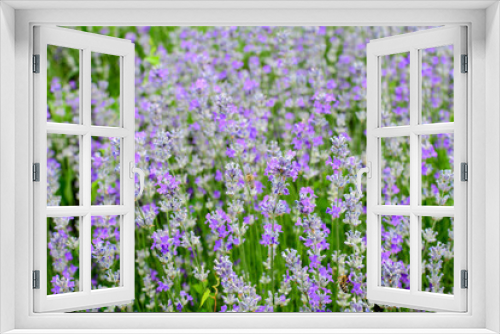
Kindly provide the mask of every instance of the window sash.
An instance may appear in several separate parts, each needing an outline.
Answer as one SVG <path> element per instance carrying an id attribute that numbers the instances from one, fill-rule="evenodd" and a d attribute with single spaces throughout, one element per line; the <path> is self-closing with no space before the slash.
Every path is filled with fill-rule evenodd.
<path id="1" fill-rule="evenodd" d="M 135 161 L 134 74 L 134 44 L 126 40 L 60 28 L 42 26 L 35 27 L 34 44 L 34 53 L 40 55 L 40 73 L 34 75 L 34 161 L 40 163 L 40 182 L 34 183 L 34 270 L 40 270 L 40 289 L 34 289 L 34 312 L 69 311 L 99 307 L 107 305 L 127 303 L 134 298 L 134 179 L 129 176 L 129 162 Z M 80 109 L 80 124 L 61 124 L 46 121 L 47 95 L 47 44 L 80 50 Z M 47 217 L 66 217 L 69 216 L 80 217 L 79 240 L 80 245 L 79 258 L 79 291 L 47 296 Z M 47 207 L 47 137 L 47 133 L 80 136 L 79 165 L 80 171 L 80 206 Z M 120 215 L 120 287 L 92 290 L 91 283 L 91 219 L 92 215 Z M 121 78 L 120 89 L 120 125 L 116 127 L 97 126 L 91 125 L 91 52 L 115 55 L 120 57 Z M 121 138 L 120 165 L 121 205 L 91 205 L 91 140 L 92 136 Z"/>
<path id="2" fill-rule="evenodd" d="M 465 74 L 460 73 L 461 54 L 467 54 L 465 39 L 466 27 L 452 26 L 411 33 L 372 41 L 367 46 L 368 77 L 367 84 L 367 161 L 373 165 L 372 175 L 367 184 L 367 239 L 368 244 L 367 257 L 367 295 L 370 302 L 427 310 L 454 311 L 465 312 L 467 308 L 467 290 L 460 287 L 460 271 L 467 268 L 467 238 L 466 234 L 467 224 L 467 184 L 460 181 L 460 163 L 467 162 L 466 123 L 467 91 Z M 445 45 L 454 45 L 454 123 L 417 124 L 420 120 L 421 86 L 420 50 Z M 454 295 L 447 295 L 420 291 L 422 266 L 420 216 L 454 217 Z M 437 133 L 454 133 L 454 207 L 421 206 L 414 203 L 421 198 L 420 174 L 421 164 L 421 148 L 419 135 Z M 380 82 L 380 56 L 388 55 L 410 51 L 410 125 L 397 127 L 381 127 Z M 410 215 L 410 290 L 381 287 L 381 215 L 395 215 Z M 380 138 L 397 137 L 408 136 L 410 140 L 410 206 L 389 205 L 381 205 L 381 155 Z"/>

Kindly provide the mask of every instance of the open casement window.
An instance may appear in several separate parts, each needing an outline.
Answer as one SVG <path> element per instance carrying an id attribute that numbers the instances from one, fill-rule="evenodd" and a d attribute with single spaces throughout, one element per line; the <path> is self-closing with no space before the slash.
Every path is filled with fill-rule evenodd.
<path id="1" fill-rule="evenodd" d="M 373 303 L 427 310 L 466 311 L 467 290 L 461 287 L 461 272 L 466 269 L 467 182 L 461 180 L 461 164 L 467 162 L 466 123 L 467 90 L 466 86 L 467 70 L 462 67 L 462 55 L 466 55 L 466 27 L 450 26 L 370 41 L 367 48 L 368 77 L 367 86 L 368 97 L 367 162 L 370 169 L 367 186 L 367 235 L 368 240 L 367 283 L 368 300 Z M 444 233 L 445 239 L 452 240 L 448 248 L 436 240 L 436 233 Z M 451 104 L 452 109 L 443 107 Z"/>
<path id="2" fill-rule="evenodd" d="M 34 312 L 83 310 L 106 305 L 127 303 L 134 299 L 134 157 L 135 153 L 134 126 L 134 44 L 128 40 L 113 38 L 61 28 L 41 26 L 34 29 L 34 155 L 34 191 Z M 98 95 L 97 85 L 107 88 L 108 96 Z M 104 57 L 115 66 L 101 68 Z"/>

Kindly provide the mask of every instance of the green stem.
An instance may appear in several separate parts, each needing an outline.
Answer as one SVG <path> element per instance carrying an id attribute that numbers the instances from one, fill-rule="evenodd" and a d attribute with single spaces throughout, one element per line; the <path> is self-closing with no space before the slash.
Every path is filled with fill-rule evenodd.
<path id="1" fill-rule="evenodd" d="M 336 224 L 336 231 L 337 251 L 337 275 L 339 275 L 340 270 L 340 266 L 338 261 L 338 257 L 340 254 L 340 241 L 339 226 L 341 222 L 340 219 L 341 219 L 340 216 L 341 213 L 339 213 L 339 216 L 336 220 L 335 218 Z M 339 188 L 338 191 L 338 196 L 337 205 L 340 205 L 343 193 L 343 188 Z"/>

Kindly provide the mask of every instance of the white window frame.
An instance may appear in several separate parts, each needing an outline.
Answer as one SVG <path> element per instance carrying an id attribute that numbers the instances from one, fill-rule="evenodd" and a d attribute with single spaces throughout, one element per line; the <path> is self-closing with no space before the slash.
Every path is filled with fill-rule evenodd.
<path id="1" fill-rule="evenodd" d="M 34 162 L 39 163 L 39 181 L 33 185 L 34 215 L 34 269 L 39 271 L 39 288 L 34 290 L 34 312 L 70 311 L 93 308 L 105 305 L 115 305 L 126 304 L 134 299 L 135 285 L 135 261 L 134 176 L 133 172 L 135 157 L 135 68 L 134 64 L 135 56 L 134 44 L 128 40 L 77 31 L 70 29 L 42 25 L 34 27 L 34 53 L 39 55 L 39 73 L 33 74 L 34 104 Z M 47 45 L 51 45 L 79 50 L 79 85 L 80 89 L 79 124 L 75 124 L 48 122 L 46 117 L 47 101 Z M 70 293 L 49 295 L 47 289 L 47 226 L 46 222 L 48 217 L 77 217 L 79 221 L 79 289 Z M 79 136 L 80 206 L 47 206 L 47 134 L 58 134 Z M 118 287 L 93 290 L 91 284 L 91 216 L 117 215 L 120 233 L 119 266 L 120 278 Z M 120 72 L 120 111 L 119 124 L 114 127 L 93 125 L 91 121 L 91 52 L 118 56 Z M 93 137 L 115 137 L 120 139 L 120 171 L 117 172 L 120 179 L 120 205 L 91 205 L 91 141 Z"/>
<path id="2" fill-rule="evenodd" d="M 467 135 L 466 126 L 467 104 L 467 73 L 462 73 L 461 64 L 461 56 L 467 54 L 466 28 L 458 25 L 452 25 L 405 34 L 373 40 L 367 46 L 367 145 L 366 160 L 371 169 L 367 184 L 367 299 L 374 303 L 416 308 L 426 310 L 439 310 L 463 312 L 467 309 L 466 301 L 467 291 L 461 287 L 461 270 L 467 270 L 467 240 L 466 235 L 467 219 L 467 182 L 461 180 L 461 163 L 467 163 Z M 448 45 L 453 45 L 454 65 L 454 101 L 453 106 L 454 122 L 427 124 L 421 124 L 422 99 L 421 50 Z M 451 295 L 422 291 L 422 256 L 421 252 L 422 238 L 421 218 L 425 216 L 430 217 L 454 217 L 454 238 L 453 261 L 454 291 Z M 446 134 L 454 134 L 454 206 L 421 206 L 422 189 L 421 180 L 421 135 Z M 381 218 L 385 215 L 404 215 L 410 218 L 410 289 L 399 289 L 381 286 Z M 409 108 L 410 124 L 400 124 L 393 126 L 381 126 L 381 57 L 401 53 L 408 53 L 410 57 L 409 72 Z M 408 138 L 410 146 L 409 157 L 410 205 L 387 205 L 381 201 L 382 177 L 382 139 L 391 137 Z"/>
<path id="3" fill-rule="evenodd" d="M 397 333 L 411 332 L 410 328 L 419 328 L 421 332 L 443 332 L 488 333 L 500 331 L 500 300 L 499 221 L 500 179 L 498 168 L 500 161 L 500 138 L 498 134 L 500 101 L 500 13 L 497 2 L 451 2 L 437 1 L 405 4 L 398 2 L 399 9 L 389 9 L 396 4 L 382 1 L 358 2 L 339 1 L 326 3 L 300 1 L 291 3 L 279 2 L 234 4 L 232 9 L 219 9 L 222 5 L 215 1 L 191 4 L 147 2 L 109 2 L 80 1 L 73 4 L 47 1 L 27 2 L 8 1 L 0 5 L 1 81 L 0 164 L 1 245 L 0 262 L 2 273 L 0 282 L 2 330 L 16 329 L 11 333 L 38 333 L 42 329 L 67 333 L 86 328 L 93 333 L 105 333 L 107 329 L 118 331 L 133 328 L 166 329 L 158 332 L 171 333 L 180 328 L 189 328 L 198 333 L 223 332 L 215 329 L 247 328 L 264 329 L 296 328 L 285 332 L 339 332 L 350 327 L 349 333 L 372 332 Z M 31 170 L 32 142 L 32 100 L 25 97 L 32 96 L 31 58 L 32 28 L 38 24 L 77 25 L 364 25 L 420 25 L 459 24 L 468 26 L 470 69 L 468 100 L 468 143 L 470 156 L 468 194 L 470 200 L 468 206 L 468 255 L 469 280 L 468 299 L 468 311 L 464 313 L 409 314 L 201 314 L 33 314 L 33 292 L 31 288 L 33 217 Z M 15 199 L 11 200 L 12 190 L 5 186 L 15 187 Z M 62 6 L 69 8 L 56 10 L 42 10 Z M 119 5 L 142 9 L 119 9 Z M 10 34 L 15 30 L 15 42 Z M 9 205 L 14 205 L 15 211 L 9 210 Z M 12 146 L 10 135 L 16 139 Z M 9 5 L 20 8 L 14 11 Z M 11 85 L 15 77 L 15 89 Z M 463 9 L 452 9 L 459 5 Z"/>

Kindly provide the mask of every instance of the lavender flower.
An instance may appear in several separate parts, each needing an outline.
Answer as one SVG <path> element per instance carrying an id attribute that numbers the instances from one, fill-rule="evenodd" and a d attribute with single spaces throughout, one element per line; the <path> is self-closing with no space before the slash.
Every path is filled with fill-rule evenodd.
<path id="1" fill-rule="evenodd" d="M 192 311 L 255 312 L 295 311 L 312 312 L 334 311 L 363 312 L 372 309 L 366 298 L 366 201 L 353 190 L 356 172 L 365 162 L 366 86 L 365 41 L 417 29 L 409 27 L 172 27 L 120 27 L 95 31 L 134 39 L 138 55 L 135 60 L 136 106 L 135 163 L 147 172 L 144 194 L 136 203 L 136 301 L 125 307 L 109 307 L 106 311 L 188 312 Z M 452 50 L 446 46 L 424 50 L 422 61 L 422 89 L 426 102 L 422 107 L 422 123 L 453 122 Z M 453 205 L 453 137 L 449 133 L 422 137 L 422 205 Z M 53 293 L 78 292 L 79 237 L 77 220 L 56 218 L 48 222 L 49 263 Z M 49 74 L 47 121 L 79 123 L 78 70 L 78 55 L 59 47 L 47 56 L 55 70 Z M 432 219 L 422 225 L 423 289 L 433 292 L 450 293 L 450 264 L 453 257 L 453 221 L 442 223 Z M 67 138 L 50 143 L 47 155 L 47 204 L 51 206 L 79 205 L 78 143 Z M 409 217 L 382 217 L 381 280 L 387 287 L 410 288 L 408 255 Z M 95 137 L 92 141 L 92 205 L 120 204 L 121 139 Z M 381 126 L 409 125 L 409 58 L 402 53 L 388 57 L 381 68 L 383 93 Z M 92 288 L 119 286 L 119 217 L 112 219 L 92 219 Z M 114 84 L 115 64 L 98 55 L 92 55 L 92 125 L 113 126 L 120 124 L 119 89 Z M 402 138 L 383 139 L 382 204 L 409 205 L 408 144 Z M 445 71 L 435 71 L 437 61 Z"/>

